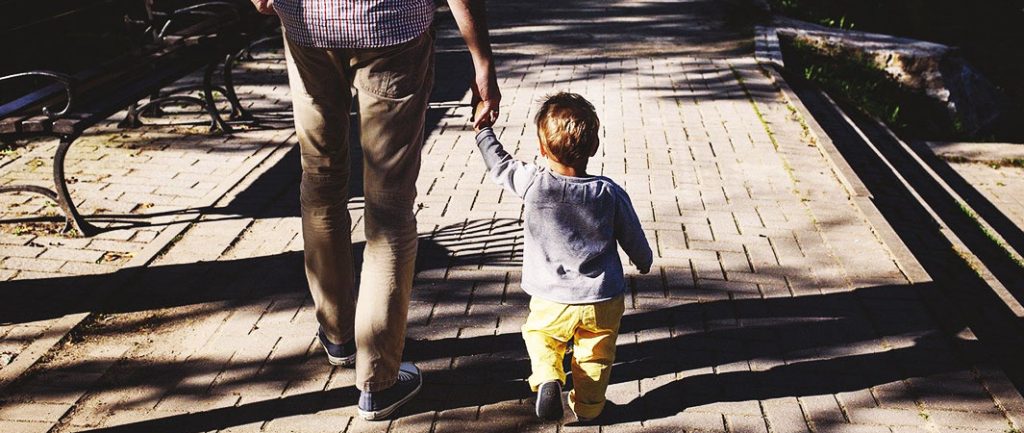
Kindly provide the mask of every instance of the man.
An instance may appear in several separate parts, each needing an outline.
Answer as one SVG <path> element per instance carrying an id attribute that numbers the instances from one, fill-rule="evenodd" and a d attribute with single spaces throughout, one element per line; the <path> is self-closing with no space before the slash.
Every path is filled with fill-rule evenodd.
<path id="1" fill-rule="evenodd" d="M 414 364 L 401 362 L 417 246 L 417 229 L 413 209 L 424 138 L 424 119 L 433 79 L 434 36 L 430 28 L 435 8 L 433 0 L 252 0 L 259 12 L 278 15 L 283 23 L 287 62 L 302 168 L 300 195 L 306 272 L 319 323 L 318 338 L 333 365 L 356 366 L 356 387 L 361 390 L 358 408 L 360 416 L 371 421 L 386 418 L 419 391 L 423 378 Z M 500 98 L 488 39 L 484 0 L 447 0 L 471 55 L 476 73 L 472 88 L 484 108 L 476 122 L 493 122 L 497 117 Z M 364 218 L 366 242 L 359 294 L 356 300 L 351 242 L 351 219 L 347 210 L 349 167 L 348 131 L 353 85 L 357 90 L 364 174 Z"/>

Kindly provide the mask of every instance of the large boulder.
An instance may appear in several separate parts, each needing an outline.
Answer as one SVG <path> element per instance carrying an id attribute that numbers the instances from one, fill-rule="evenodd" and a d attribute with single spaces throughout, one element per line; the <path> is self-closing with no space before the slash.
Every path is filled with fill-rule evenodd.
<path id="1" fill-rule="evenodd" d="M 796 40 L 815 47 L 834 55 L 854 55 L 862 59 L 870 59 L 878 69 L 886 71 L 890 77 L 909 89 L 920 92 L 941 103 L 945 107 L 953 126 L 968 137 L 974 137 L 987 135 L 998 129 L 1008 110 L 1007 100 L 997 87 L 983 76 L 965 60 L 957 48 L 935 43 L 889 35 L 831 28 L 788 18 L 778 17 L 775 24 L 779 38 Z"/>

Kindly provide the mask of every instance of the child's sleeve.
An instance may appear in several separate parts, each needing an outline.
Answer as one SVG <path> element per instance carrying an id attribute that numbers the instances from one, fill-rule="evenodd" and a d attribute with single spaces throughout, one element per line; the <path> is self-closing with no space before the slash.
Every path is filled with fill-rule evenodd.
<path id="1" fill-rule="evenodd" d="M 476 136 L 477 144 L 486 165 L 493 181 L 504 188 L 522 198 L 533 181 L 537 171 L 537 167 L 514 159 L 506 152 L 490 127 L 484 127 Z"/>
<path id="2" fill-rule="evenodd" d="M 632 204 L 627 194 L 619 188 L 613 188 L 616 192 L 615 231 L 615 237 L 630 259 L 640 272 L 645 274 L 650 271 L 653 261 L 653 254 Z"/>

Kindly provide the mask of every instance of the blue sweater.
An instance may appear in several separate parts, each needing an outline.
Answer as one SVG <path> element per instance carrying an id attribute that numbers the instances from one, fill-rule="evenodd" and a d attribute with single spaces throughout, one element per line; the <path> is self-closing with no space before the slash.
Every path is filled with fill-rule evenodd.
<path id="1" fill-rule="evenodd" d="M 588 304 L 612 299 L 626 291 L 623 269 L 617 249 L 617 242 L 640 272 L 649 272 L 653 259 L 652 252 L 629 198 L 625 191 L 610 179 L 602 176 L 574 177 L 561 175 L 548 169 L 513 159 L 503 148 L 491 128 L 485 128 L 476 135 L 477 143 L 493 180 L 508 191 L 524 199 L 524 249 L 522 287 L 529 295 L 564 304 Z"/>

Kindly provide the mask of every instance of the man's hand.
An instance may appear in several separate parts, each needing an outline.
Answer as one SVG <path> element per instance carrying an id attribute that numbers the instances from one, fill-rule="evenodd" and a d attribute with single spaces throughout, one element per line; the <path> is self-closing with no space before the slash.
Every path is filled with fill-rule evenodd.
<path id="1" fill-rule="evenodd" d="M 474 128 L 478 130 L 483 127 L 492 125 L 497 119 L 501 95 L 499 90 L 489 41 L 486 17 L 485 0 L 447 0 L 450 8 L 471 55 L 476 73 L 474 81 L 471 85 L 475 112 Z M 475 102 L 481 100 L 481 105 Z"/>
<path id="2" fill-rule="evenodd" d="M 273 0 L 251 0 L 254 5 L 259 13 L 267 15 L 276 15 L 276 11 L 273 7 Z"/>
<path id="3" fill-rule="evenodd" d="M 500 90 L 498 88 L 496 77 L 492 67 L 483 74 L 478 74 L 472 86 L 473 96 L 473 101 L 478 101 L 474 106 L 474 129 L 478 131 L 483 127 L 492 126 L 497 120 L 499 113 L 499 105 L 501 98 Z"/>

